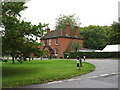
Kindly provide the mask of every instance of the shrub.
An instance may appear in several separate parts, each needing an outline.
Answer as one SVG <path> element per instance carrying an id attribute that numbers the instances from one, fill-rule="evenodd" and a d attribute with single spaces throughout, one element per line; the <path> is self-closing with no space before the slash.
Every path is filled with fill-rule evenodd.
<path id="1" fill-rule="evenodd" d="M 16 60 L 20 63 L 23 63 L 22 60 Z"/>
<path id="2" fill-rule="evenodd" d="M 83 58 L 84 54 L 86 57 L 87 58 L 120 58 L 120 52 L 75 52 L 71 53 L 66 53 L 64 54 L 64 58 L 67 58 L 68 55 L 70 59 L 71 58 L 76 59 L 77 55 L 78 56 L 81 58 Z"/>
<path id="3" fill-rule="evenodd" d="M 8 62 L 8 60 L 6 59 L 2 59 L 2 62 Z"/>

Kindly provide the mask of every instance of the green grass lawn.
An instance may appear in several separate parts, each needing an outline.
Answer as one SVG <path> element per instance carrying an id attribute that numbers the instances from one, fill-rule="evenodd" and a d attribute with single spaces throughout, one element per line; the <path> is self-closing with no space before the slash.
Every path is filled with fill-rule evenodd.
<path id="1" fill-rule="evenodd" d="M 86 62 L 83 63 L 83 68 L 82 66 L 81 70 L 76 70 L 76 61 L 64 60 L 32 60 L 31 62 L 27 61 L 23 62 L 23 64 L 16 62 L 18 63 L 12 64 L 11 61 L 7 62 L 8 63 L 3 62 L 2 65 L 2 82 L 3 88 L 10 88 L 19 86 L 30 85 L 28 84 L 43 83 L 53 81 L 65 79 L 69 78 L 83 74 L 90 72 L 94 70 L 95 70 L 95 66 Z"/>

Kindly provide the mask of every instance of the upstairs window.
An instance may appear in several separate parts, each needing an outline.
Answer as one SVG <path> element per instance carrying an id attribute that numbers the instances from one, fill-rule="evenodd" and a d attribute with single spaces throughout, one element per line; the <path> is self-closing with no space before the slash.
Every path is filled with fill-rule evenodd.
<path id="1" fill-rule="evenodd" d="M 56 47 L 55 51 L 55 55 L 58 55 L 58 49 Z"/>
<path id="2" fill-rule="evenodd" d="M 51 45 L 51 39 L 48 40 L 49 45 Z"/>
<path id="3" fill-rule="evenodd" d="M 55 45 L 58 45 L 58 39 L 55 39 Z"/>

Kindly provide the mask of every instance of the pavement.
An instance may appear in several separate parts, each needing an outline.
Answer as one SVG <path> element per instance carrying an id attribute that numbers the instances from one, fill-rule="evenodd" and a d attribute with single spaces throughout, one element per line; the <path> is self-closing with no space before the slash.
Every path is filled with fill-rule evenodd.
<path id="1" fill-rule="evenodd" d="M 84 62 L 88 62 L 95 65 L 96 66 L 96 70 L 90 73 L 83 75 L 71 78 L 72 79 L 67 79 L 63 80 L 55 81 L 42 84 L 36 84 L 30 85 L 19 87 L 17 88 L 118 88 L 118 76 L 120 73 L 118 71 L 118 60 L 116 59 L 93 59 L 95 60 L 90 59 L 92 60 L 87 60 Z"/>

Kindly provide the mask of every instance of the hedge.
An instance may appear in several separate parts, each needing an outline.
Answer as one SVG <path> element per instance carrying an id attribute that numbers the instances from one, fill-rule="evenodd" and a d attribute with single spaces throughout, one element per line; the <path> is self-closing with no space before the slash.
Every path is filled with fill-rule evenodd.
<path id="1" fill-rule="evenodd" d="M 71 53 L 66 53 L 64 54 L 64 58 L 68 58 L 66 57 L 69 56 L 69 58 L 76 59 L 77 55 L 78 56 L 81 58 L 83 58 L 84 54 L 86 57 L 87 58 L 120 58 L 120 52 L 75 52 Z"/>

